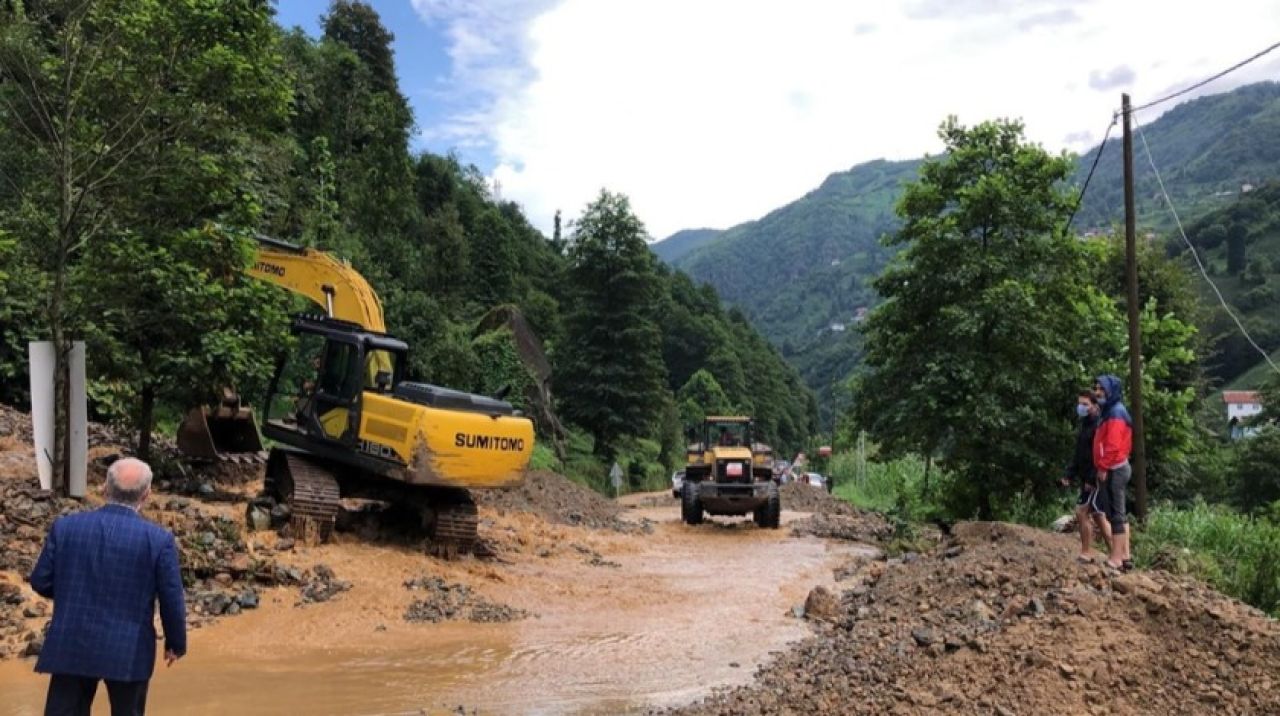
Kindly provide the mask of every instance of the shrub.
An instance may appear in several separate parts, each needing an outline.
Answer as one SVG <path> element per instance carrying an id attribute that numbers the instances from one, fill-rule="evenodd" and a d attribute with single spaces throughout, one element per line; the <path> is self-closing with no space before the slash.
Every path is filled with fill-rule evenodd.
<path id="1" fill-rule="evenodd" d="M 1280 616 L 1280 559 L 1280 524 L 1265 518 L 1255 518 L 1240 514 L 1225 507 L 1198 502 L 1187 508 L 1177 508 L 1162 504 L 1151 511 L 1145 528 L 1136 532 L 1133 545 L 1135 557 L 1140 564 L 1188 574 L 1201 579 L 1223 592 L 1276 616 Z"/>

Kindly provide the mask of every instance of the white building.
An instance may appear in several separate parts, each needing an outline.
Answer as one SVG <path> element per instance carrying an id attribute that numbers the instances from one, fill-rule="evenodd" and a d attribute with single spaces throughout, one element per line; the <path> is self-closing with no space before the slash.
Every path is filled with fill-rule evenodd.
<path id="1" fill-rule="evenodd" d="M 1223 391 L 1223 399 L 1226 406 L 1228 421 L 1241 421 L 1254 416 L 1262 412 L 1262 406 L 1259 391 Z"/>

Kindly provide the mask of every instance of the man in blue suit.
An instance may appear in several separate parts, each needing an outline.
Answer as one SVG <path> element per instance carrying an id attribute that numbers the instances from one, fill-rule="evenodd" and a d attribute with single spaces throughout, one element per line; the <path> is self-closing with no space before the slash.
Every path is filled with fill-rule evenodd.
<path id="1" fill-rule="evenodd" d="M 66 516 L 53 523 L 29 581 L 36 592 L 55 601 L 52 621 L 35 670 L 51 675 L 45 710 L 46 716 L 88 715 L 100 680 L 105 680 L 113 716 L 144 715 L 147 690 L 156 659 L 155 606 L 158 600 L 165 641 L 165 660 L 170 666 L 186 652 L 185 608 L 176 541 L 169 531 L 142 518 L 137 512 L 150 494 L 151 471 L 145 462 L 131 458 L 115 461 L 108 470 L 104 493 L 108 504 L 97 510 Z"/>

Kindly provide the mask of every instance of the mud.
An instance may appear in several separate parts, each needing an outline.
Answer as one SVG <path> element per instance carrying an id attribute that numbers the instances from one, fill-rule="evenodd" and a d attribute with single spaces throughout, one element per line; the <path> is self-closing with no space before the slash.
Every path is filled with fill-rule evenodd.
<path id="1" fill-rule="evenodd" d="M 685 703 L 718 687 L 747 683 L 752 669 L 809 632 L 808 622 L 792 615 L 814 584 L 834 585 L 831 569 L 858 554 L 871 553 L 858 545 L 790 537 L 786 530 L 759 530 L 747 520 L 683 526 L 674 505 L 625 513 L 634 524 L 654 523 L 649 535 L 550 524 L 530 514 L 503 515 L 482 509 L 482 535 L 505 548 L 503 561 L 438 562 L 408 548 L 363 542 L 341 533 L 333 545 L 295 545 L 287 555 L 296 564 L 326 564 L 352 586 L 333 600 L 295 608 L 297 586 L 262 588 L 261 607 L 192 633 L 190 658 L 158 672 L 151 689 L 152 710 L 162 714 L 247 714 L 452 713 L 459 707 L 484 714 L 641 713 L 650 708 Z M 472 604 L 483 601 L 529 612 L 529 618 L 503 623 L 405 621 L 405 613 L 440 584 L 451 592 L 464 585 Z M 0 716 L 38 713 L 45 681 L 29 673 L 30 661 L 0 663 Z M 616 569 L 592 566 L 593 557 L 620 565 Z M 425 581 L 429 592 L 404 586 Z"/>

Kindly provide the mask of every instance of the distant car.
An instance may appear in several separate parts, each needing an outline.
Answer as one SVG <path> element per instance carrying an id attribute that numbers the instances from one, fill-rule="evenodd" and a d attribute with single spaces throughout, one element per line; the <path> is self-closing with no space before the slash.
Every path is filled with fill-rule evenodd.
<path id="1" fill-rule="evenodd" d="M 825 489 L 826 479 L 823 475 L 813 472 L 807 472 L 805 473 L 801 473 L 800 481 L 813 487 L 821 489 Z"/>
<path id="2" fill-rule="evenodd" d="M 685 476 L 685 472 L 682 470 L 674 472 L 671 478 L 672 482 L 672 492 L 674 498 L 680 498 Z"/>

